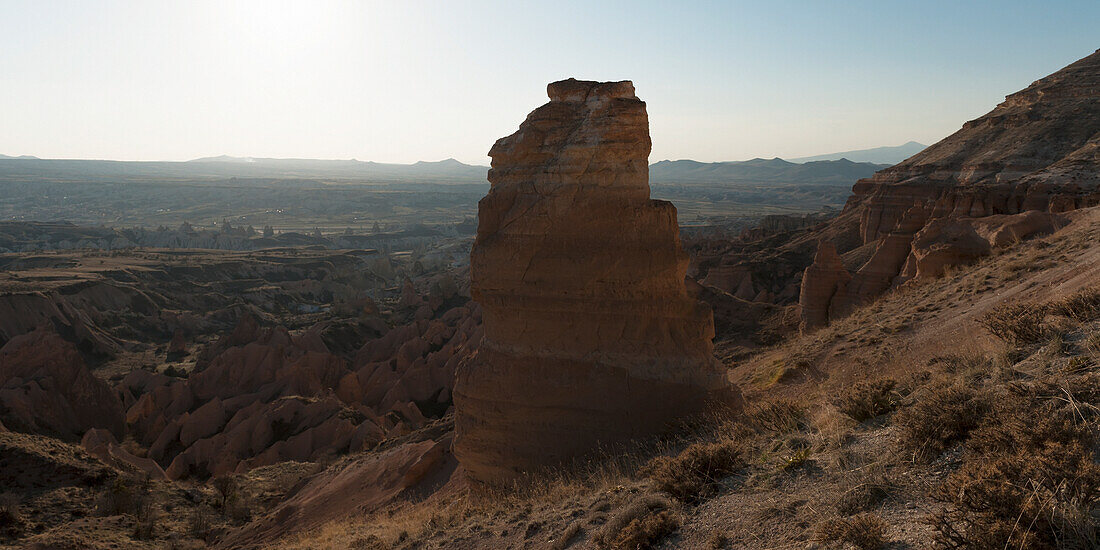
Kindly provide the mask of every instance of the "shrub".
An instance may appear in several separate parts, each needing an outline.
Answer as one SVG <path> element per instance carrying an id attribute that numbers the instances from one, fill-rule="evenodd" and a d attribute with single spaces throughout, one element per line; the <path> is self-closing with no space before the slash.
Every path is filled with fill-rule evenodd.
<path id="1" fill-rule="evenodd" d="M 617 550 L 651 550 L 665 538 L 679 528 L 679 520 L 670 512 L 666 510 L 634 519 L 622 529 L 610 543 L 609 548 Z"/>
<path id="2" fill-rule="evenodd" d="M 239 489 L 237 481 L 233 476 L 226 475 L 216 477 L 211 480 L 211 485 L 217 492 L 221 498 L 221 505 L 224 509 L 229 501 L 236 497 Z"/>
<path id="3" fill-rule="evenodd" d="M 150 540 L 155 537 L 157 522 L 159 518 L 159 514 L 154 498 L 147 498 L 140 504 L 138 509 L 134 511 L 134 516 L 136 521 L 133 533 L 133 537 L 138 540 Z"/>
<path id="4" fill-rule="evenodd" d="M 859 422 L 863 422 L 895 410 L 898 403 L 898 395 L 895 390 L 897 382 L 891 379 L 858 383 L 836 398 L 833 403 L 841 412 Z"/>
<path id="5" fill-rule="evenodd" d="M 784 471 L 794 470 L 805 466 L 809 461 L 813 450 L 807 446 L 796 451 L 788 456 L 784 457 L 780 467 Z"/>
<path id="6" fill-rule="evenodd" d="M 1073 407 L 1067 404 L 1060 410 L 1049 404 L 1038 406 L 1033 402 L 1023 402 L 1002 408 L 973 434 L 962 464 L 932 496 L 946 505 L 925 520 L 937 530 L 936 541 L 946 548 L 1028 548 L 1039 549 L 1100 547 L 1100 535 L 1097 524 L 1100 511 L 1100 467 L 1095 460 L 1095 436 L 1091 429 L 1075 421 Z"/>
<path id="7" fill-rule="evenodd" d="M 96 504 L 96 512 L 102 516 L 111 516 L 123 514 L 129 514 L 136 517 L 142 515 L 145 510 L 152 505 L 151 482 L 147 479 L 141 479 L 118 476 L 98 498 Z"/>
<path id="8" fill-rule="evenodd" d="M 671 504 L 667 499 L 653 495 L 643 495 L 609 520 L 594 537 L 594 541 L 601 548 L 634 548 L 622 546 L 626 538 L 622 534 L 628 527 L 637 523 L 634 529 L 637 531 L 644 518 L 667 511 Z"/>
<path id="9" fill-rule="evenodd" d="M 1020 346 L 1032 345 L 1043 341 L 1047 336 L 1047 332 L 1044 327 L 1043 322 L 1047 314 L 1047 307 L 1041 305 L 1027 304 L 1007 304 L 991 310 L 981 317 L 978 322 L 989 332 L 994 336 L 1009 343 Z"/>
<path id="10" fill-rule="evenodd" d="M 1054 302 L 1050 304 L 1051 313 L 1067 317 L 1079 322 L 1087 322 L 1100 317 L 1100 288 L 1091 288 Z"/>
<path id="11" fill-rule="evenodd" d="M 838 500 L 836 506 L 837 512 L 843 516 L 849 516 L 869 511 L 889 497 L 894 488 L 894 484 L 885 479 L 878 479 L 857 484 L 846 491 Z"/>
<path id="12" fill-rule="evenodd" d="M 675 457 L 661 456 L 652 459 L 640 470 L 640 474 L 652 480 L 658 489 L 680 500 L 687 502 L 695 502 L 707 494 L 721 479 L 730 475 L 742 466 L 740 451 L 732 441 L 723 441 L 716 443 L 698 443 L 690 445 Z"/>
<path id="13" fill-rule="evenodd" d="M 887 526 L 886 522 L 875 514 L 863 513 L 847 518 L 834 518 L 820 523 L 816 528 L 814 538 L 817 542 L 834 543 L 844 543 L 853 545 L 860 550 L 877 550 L 885 546 L 888 541 L 886 536 Z"/>
<path id="14" fill-rule="evenodd" d="M 364 538 L 359 538 L 352 540 L 349 546 L 349 550 L 385 550 L 391 547 L 384 543 L 381 538 L 376 535 L 369 535 Z"/>
<path id="15" fill-rule="evenodd" d="M 915 392 L 913 404 L 898 411 L 893 420 L 899 429 L 899 446 L 918 460 L 928 460 L 938 456 L 952 444 L 965 439 L 979 424 L 991 407 L 990 395 L 965 385 L 940 382 L 929 385 Z"/>
<path id="16" fill-rule="evenodd" d="M 202 505 L 193 511 L 189 523 L 189 531 L 191 535 L 197 538 L 205 540 L 211 531 L 212 525 L 212 517 L 211 510 L 207 505 Z"/>
<path id="17" fill-rule="evenodd" d="M 22 524 L 22 517 L 19 506 L 20 500 L 18 496 L 12 493 L 0 493 L 0 529 L 16 528 Z"/>

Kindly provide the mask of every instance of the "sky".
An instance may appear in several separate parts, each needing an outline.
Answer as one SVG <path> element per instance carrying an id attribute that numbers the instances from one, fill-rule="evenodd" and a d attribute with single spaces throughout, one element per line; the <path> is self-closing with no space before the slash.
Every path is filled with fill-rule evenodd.
<path id="1" fill-rule="evenodd" d="M 803 156 L 916 141 L 931 144 L 996 106 L 1006 95 L 1100 48 L 1100 1 L 742 1 L 712 2 L 522 1 L 178 0 L 94 1 L 0 0 L 0 154 L 129 160 L 184 160 L 207 156 L 358 159 L 401 163 L 452 158 L 471 164 L 488 164 L 487 152 L 496 139 L 514 132 L 529 111 L 546 102 L 545 84 L 559 79 L 632 80 L 649 113 L 653 146 L 651 161 L 688 158 L 704 161 Z"/>

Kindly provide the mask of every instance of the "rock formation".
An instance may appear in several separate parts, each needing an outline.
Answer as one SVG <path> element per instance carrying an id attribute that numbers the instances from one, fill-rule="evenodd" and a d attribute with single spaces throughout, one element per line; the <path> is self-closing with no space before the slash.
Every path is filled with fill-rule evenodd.
<path id="1" fill-rule="evenodd" d="M 525 473 L 560 464 L 604 448 L 658 432 L 671 421 L 707 410 L 713 404 L 735 405 L 740 399 L 712 354 L 713 322 L 710 310 L 687 293 L 684 280 L 688 259 L 680 244 L 674 205 L 649 198 L 647 159 L 651 148 L 645 104 L 636 97 L 630 81 L 601 83 L 569 79 L 548 85 L 549 102 L 531 113 L 516 133 L 498 141 L 492 148 L 491 189 L 479 204 L 479 227 L 471 258 L 471 292 L 483 309 L 485 336 L 476 358 L 460 368 L 455 387 L 456 419 L 455 453 L 472 482 L 502 485 Z"/>
<path id="2" fill-rule="evenodd" d="M 858 218 L 858 241 L 854 246 L 873 247 L 873 253 L 853 275 L 843 291 L 836 293 L 826 308 L 832 316 L 842 314 L 889 289 L 918 278 L 940 276 L 946 266 L 972 262 L 997 248 L 1034 235 L 1054 231 L 1064 223 L 1059 213 L 1100 204 L 1100 50 L 1010 96 L 990 113 L 965 124 L 961 130 L 903 162 L 857 183 L 836 226 Z M 821 294 L 802 292 L 800 301 L 805 328 L 823 325 Z M 810 267 L 804 274 L 802 288 L 817 291 L 829 287 L 837 272 Z"/>
<path id="3" fill-rule="evenodd" d="M 10 429 L 23 432 L 47 434 L 71 441 L 78 441 L 90 428 L 103 428 L 120 437 L 124 434 L 121 404 L 107 383 L 95 377 L 87 368 L 77 349 L 50 329 L 43 328 L 14 338 L 0 349 L 0 417 Z"/>

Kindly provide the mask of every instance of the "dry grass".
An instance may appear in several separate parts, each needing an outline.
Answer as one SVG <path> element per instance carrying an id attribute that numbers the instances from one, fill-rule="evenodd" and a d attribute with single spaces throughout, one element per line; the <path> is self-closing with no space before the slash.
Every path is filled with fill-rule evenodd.
<path id="1" fill-rule="evenodd" d="M 863 513 L 847 518 L 835 518 L 819 523 L 815 530 L 814 540 L 820 542 L 827 543 L 853 545 L 860 550 L 877 550 L 884 547 L 889 541 L 886 534 L 888 527 L 887 523 L 877 515 L 867 513 Z"/>

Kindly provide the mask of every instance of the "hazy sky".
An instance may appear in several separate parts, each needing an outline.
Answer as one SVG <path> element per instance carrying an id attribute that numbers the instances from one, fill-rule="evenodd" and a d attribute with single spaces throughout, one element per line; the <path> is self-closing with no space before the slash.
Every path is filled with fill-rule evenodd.
<path id="1" fill-rule="evenodd" d="M 1100 4 L 1097 0 L 996 2 L 874 1 L 613 2 L 556 0 L 552 2 L 368 1 L 98 1 L 0 0 L 0 153 L 41 157 L 181 160 L 210 155 L 359 159 L 398 162 L 452 158 L 483 164 L 493 140 L 513 132 L 529 111 L 546 101 L 545 83 L 568 77 L 634 81 L 639 96 L 648 103 L 654 147 L 651 160 L 689 158 L 709 161 L 801 156 L 914 141 L 933 143 L 990 109 L 1006 95 L 1100 48 Z"/>

